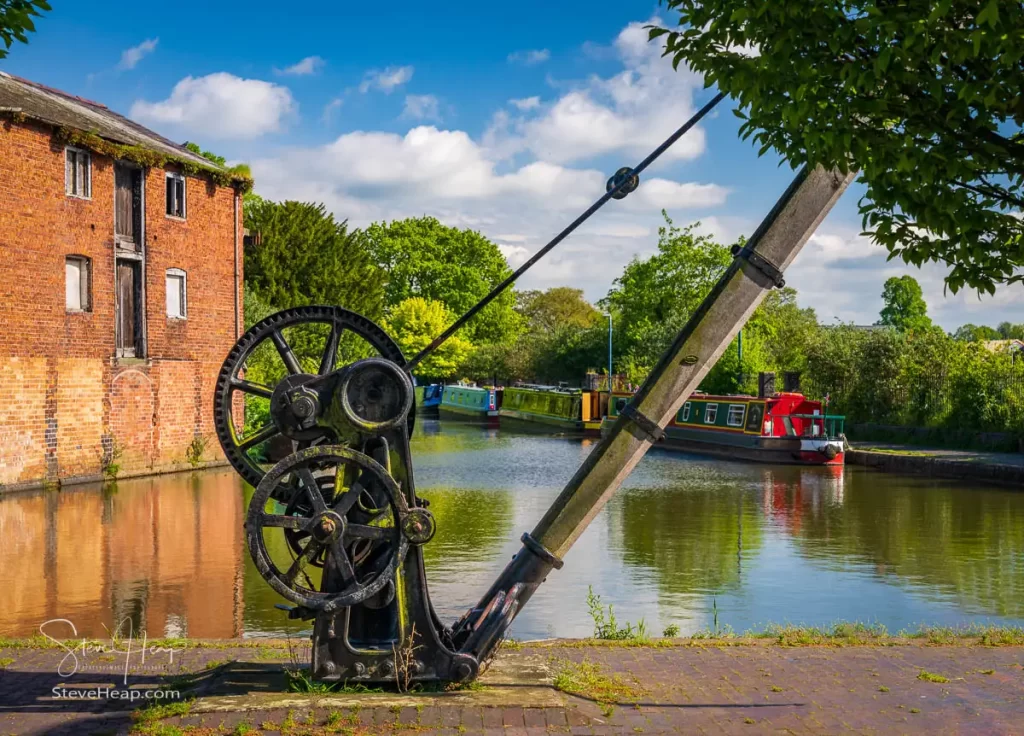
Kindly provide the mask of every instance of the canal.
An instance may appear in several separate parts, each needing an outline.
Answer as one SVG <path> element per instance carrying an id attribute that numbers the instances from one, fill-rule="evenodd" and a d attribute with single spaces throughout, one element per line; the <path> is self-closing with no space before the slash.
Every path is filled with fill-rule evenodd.
<path id="1" fill-rule="evenodd" d="M 652 450 L 567 556 L 564 570 L 552 574 L 514 624 L 512 635 L 522 639 L 587 636 L 593 630 L 586 603 L 588 586 L 614 607 L 618 621 L 643 619 L 654 636 L 674 622 L 684 635 L 716 626 L 740 632 L 774 623 L 825 625 L 841 620 L 883 624 L 890 629 L 985 622 L 1018 625 L 1024 622 L 1024 494 L 954 482 L 886 475 L 864 470 L 761 466 Z M 29 636 L 46 620 L 68 619 L 81 636 L 103 636 L 126 617 L 151 636 L 234 637 L 277 636 L 309 630 L 273 607 L 283 601 L 260 578 L 243 547 L 242 522 L 250 491 L 230 469 L 122 481 L 114 488 L 83 486 L 0 497 L 0 636 Z M 429 420 L 419 422 L 413 442 L 417 485 L 438 520 L 439 533 L 425 549 L 432 599 L 443 620 L 452 620 L 474 603 L 519 546 L 518 536 L 532 527 L 595 443 L 591 440 L 518 433 Z"/>

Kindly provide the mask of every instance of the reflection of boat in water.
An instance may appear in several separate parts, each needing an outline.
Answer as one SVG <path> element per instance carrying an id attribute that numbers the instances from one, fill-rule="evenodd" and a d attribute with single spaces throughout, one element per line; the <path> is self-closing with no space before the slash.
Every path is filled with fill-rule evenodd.
<path id="1" fill-rule="evenodd" d="M 811 465 L 842 465 L 844 461 L 843 417 L 823 413 L 822 402 L 808 399 L 802 394 L 793 392 L 775 393 L 762 397 L 740 395 L 718 396 L 696 392 L 684 404 L 665 430 L 664 444 L 668 447 L 698 453 L 769 463 Z M 601 431 L 610 427 L 632 398 L 632 394 L 615 392 Z"/>
<path id="2" fill-rule="evenodd" d="M 445 414 L 453 414 L 465 419 L 480 420 L 491 422 L 497 422 L 501 400 L 502 390 L 492 387 L 485 387 L 454 385 L 444 386 L 440 404 L 440 411 Z"/>

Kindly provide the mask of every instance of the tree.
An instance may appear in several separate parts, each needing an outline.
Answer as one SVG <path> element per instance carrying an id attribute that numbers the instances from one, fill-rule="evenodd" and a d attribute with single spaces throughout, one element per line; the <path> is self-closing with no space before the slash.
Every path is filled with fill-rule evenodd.
<path id="1" fill-rule="evenodd" d="M 1006 322 L 1000 323 L 997 330 L 1002 339 L 1017 339 L 1024 340 L 1024 323 L 1018 324 L 1013 324 L 1007 321 Z"/>
<path id="2" fill-rule="evenodd" d="M 391 310 L 384 327 L 395 338 L 407 358 L 415 355 L 454 322 L 455 318 L 442 302 L 412 297 L 403 301 Z M 472 344 L 456 333 L 418 365 L 416 374 L 433 378 L 447 378 L 455 375 L 472 350 Z"/>
<path id="3" fill-rule="evenodd" d="M 431 216 L 372 224 L 366 231 L 368 248 L 372 258 L 387 276 L 385 297 L 389 310 L 411 297 L 419 297 L 440 302 L 455 315 L 462 315 L 512 272 L 497 246 L 475 231 L 446 226 Z M 465 326 L 465 336 L 472 342 L 480 344 L 513 340 L 519 331 L 520 320 L 514 309 L 514 294 L 507 289 Z"/>
<path id="4" fill-rule="evenodd" d="M 247 245 L 245 249 L 245 276 L 247 288 L 255 291 L 262 300 L 279 308 L 316 304 L 339 305 L 373 319 L 378 319 L 383 310 L 383 275 L 367 254 L 366 240 L 362 232 L 348 229 L 347 222 L 336 222 L 323 205 L 290 201 L 279 203 L 261 199 L 245 209 L 246 227 L 261 234 L 260 243 Z"/>
<path id="5" fill-rule="evenodd" d="M 5 58 L 14 41 L 28 43 L 27 33 L 35 31 L 33 19 L 41 16 L 40 11 L 50 11 L 51 7 L 46 0 L 0 0 L 0 39 L 3 43 L 0 53 L 0 59 Z"/>
<path id="6" fill-rule="evenodd" d="M 969 323 L 960 327 L 953 335 L 954 340 L 969 342 L 975 342 L 1001 339 L 1000 333 L 996 330 L 987 326 L 977 326 Z"/>
<path id="7" fill-rule="evenodd" d="M 651 28 L 651 39 L 665 36 L 665 51 L 677 66 L 681 61 L 738 101 L 742 138 L 753 136 L 762 153 L 773 148 L 795 167 L 807 163 L 858 169 L 867 190 L 860 204 L 865 227 L 876 242 L 912 265 L 939 260 L 951 267 L 945 282 L 954 293 L 965 285 L 994 294 L 996 284 L 1024 281 L 1024 222 L 1012 214 L 1024 208 L 1024 108 L 1020 91 L 1024 86 L 1024 49 L 1019 32 L 1024 25 L 1024 3 L 1005 0 L 937 0 L 933 2 L 895 2 L 891 0 L 792 0 L 777 3 L 758 0 L 667 0 L 667 6 L 679 12 L 679 29 Z"/>
<path id="8" fill-rule="evenodd" d="M 601 318 L 601 313 L 585 300 L 582 290 L 564 286 L 550 288 L 545 291 L 531 290 L 516 293 L 516 310 L 525 320 L 527 329 L 533 332 L 551 332 L 563 327 L 588 328 L 597 323 Z"/>
<path id="9" fill-rule="evenodd" d="M 881 319 L 879 324 L 893 327 L 900 331 L 924 331 L 932 326 L 931 320 L 927 316 L 927 305 L 923 298 L 921 287 L 913 277 L 907 275 L 900 277 L 891 277 L 885 282 L 882 295 L 884 305 L 880 313 Z"/>
<path id="10" fill-rule="evenodd" d="M 602 308 L 613 310 L 617 327 L 616 352 L 632 365 L 638 375 L 650 370 L 678 332 L 727 268 L 732 258 L 728 247 L 718 243 L 709 236 L 696 234 L 697 223 L 684 227 L 677 227 L 663 210 L 666 224 L 659 229 L 658 252 L 645 260 L 634 258 L 615 281 L 606 298 L 599 303 Z"/>

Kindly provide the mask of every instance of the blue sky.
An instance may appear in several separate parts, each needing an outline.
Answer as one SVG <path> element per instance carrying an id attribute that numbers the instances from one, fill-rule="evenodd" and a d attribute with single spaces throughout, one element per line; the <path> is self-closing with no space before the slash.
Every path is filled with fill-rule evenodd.
<path id="1" fill-rule="evenodd" d="M 164 5 L 132 2 L 56 2 L 26 46 L 16 45 L 0 69 L 101 102 L 178 141 L 190 140 L 253 167 L 258 191 L 266 197 L 321 200 L 339 217 L 361 226 L 375 220 L 431 214 L 453 225 L 476 228 L 499 244 L 513 265 L 520 263 L 601 194 L 605 178 L 622 165 L 633 165 L 711 96 L 698 76 L 683 68 L 674 73 L 641 27 L 656 20 L 675 22 L 655 3 L 588 2 L 488 4 L 455 2 L 408 4 L 302 3 L 289 16 L 280 3 L 250 2 L 242 5 L 178 2 L 170 14 Z M 725 242 L 751 232 L 793 174 L 770 153 L 759 159 L 752 144 L 739 140 L 727 100 L 645 177 L 638 193 L 608 206 L 524 277 L 523 287 L 578 286 L 592 299 L 601 298 L 628 259 L 654 251 L 663 207 L 680 225 L 696 221 Z M 871 323 L 877 318 L 883 281 L 889 276 L 910 273 L 920 280 L 933 317 L 944 327 L 1024 319 L 1024 286 L 1006 287 L 984 301 L 971 294 L 943 297 L 942 266 L 919 269 L 885 261 L 886 251 L 861 238 L 856 206 L 862 188 L 850 189 L 793 264 L 786 278 L 823 319 Z"/>

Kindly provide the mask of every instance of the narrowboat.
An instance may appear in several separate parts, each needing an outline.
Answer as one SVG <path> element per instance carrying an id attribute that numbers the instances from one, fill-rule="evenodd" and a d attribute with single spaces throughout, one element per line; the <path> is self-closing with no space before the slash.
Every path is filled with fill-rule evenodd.
<path id="1" fill-rule="evenodd" d="M 444 387 L 440 403 L 440 410 L 442 414 L 458 415 L 463 418 L 476 419 L 497 422 L 502 396 L 502 389 L 491 387 L 484 387 L 457 385 L 449 385 Z"/>
<path id="2" fill-rule="evenodd" d="M 600 396 L 598 392 L 567 388 L 563 386 L 546 386 L 520 383 L 504 390 L 499 412 L 502 423 L 509 421 L 518 424 L 533 424 L 548 428 L 554 427 L 571 432 L 600 432 Z"/>
<path id="3" fill-rule="evenodd" d="M 664 446 L 686 451 L 768 463 L 812 465 L 842 465 L 844 461 L 844 417 L 825 414 L 821 401 L 811 400 L 796 392 L 775 393 L 761 397 L 740 395 L 718 396 L 697 392 L 686 401 L 665 431 Z M 602 428 L 603 433 L 609 429 L 632 398 L 632 394 L 615 392 Z"/>
<path id="4" fill-rule="evenodd" d="M 426 415 L 432 415 L 437 413 L 441 404 L 443 391 L 444 387 L 439 384 L 431 384 L 422 386 L 416 385 L 414 391 L 417 412 Z"/>

